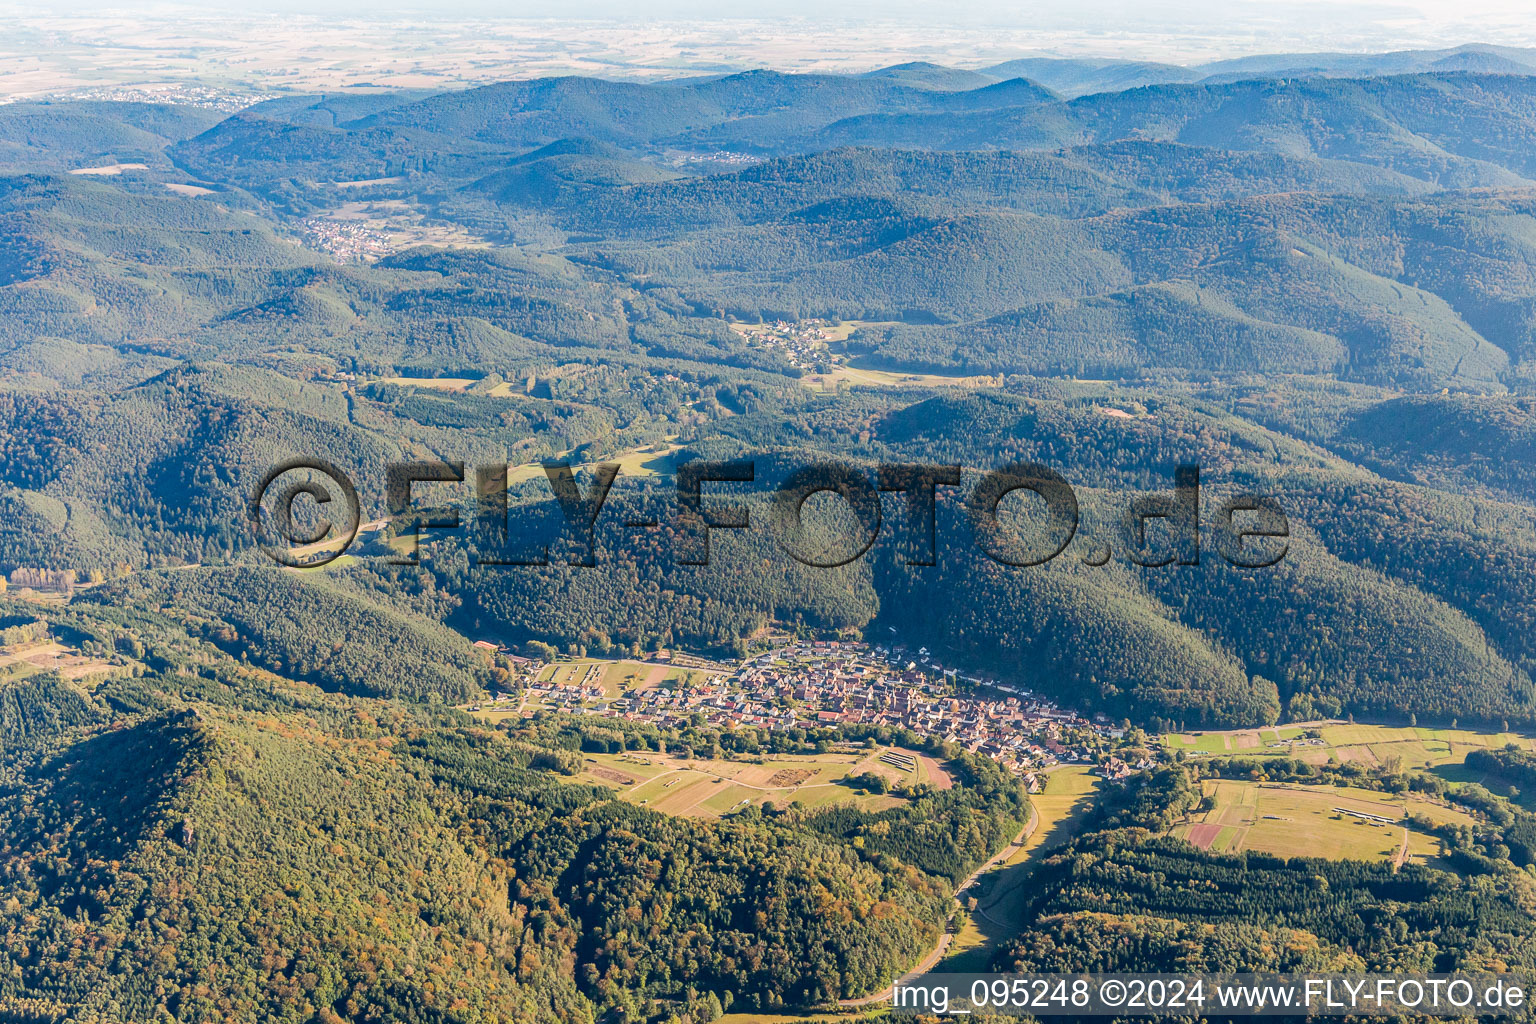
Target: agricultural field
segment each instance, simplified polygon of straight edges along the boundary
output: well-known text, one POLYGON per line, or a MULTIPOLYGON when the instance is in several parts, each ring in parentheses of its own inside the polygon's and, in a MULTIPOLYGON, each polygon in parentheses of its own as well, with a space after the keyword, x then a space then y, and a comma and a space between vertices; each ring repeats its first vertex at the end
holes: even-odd
POLYGON ((320 565, 313 565, 290 568, 288 571, 304 574, 333 572, 359 563, 357 555, 344 554, 320 565))
POLYGON ((1214 807, 1175 828, 1175 834, 1213 852, 1259 851, 1285 857, 1370 860, 1384 859, 1425 864, 1438 859, 1441 841, 1404 824, 1410 814, 1442 823, 1470 824, 1473 820, 1463 812, 1426 799, 1344 787, 1210 780, 1204 784, 1206 794, 1214 798, 1214 807))
POLYGON ((1337 723, 1326 723, 1312 726, 1286 726, 1262 729, 1165 734, 1160 740, 1167 749, 1195 756, 1209 755, 1276 756, 1294 757, 1315 764, 1352 761, 1372 765, 1389 764, 1395 759, 1402 767, 1423 770, 1461 764, 1472 750, 1498 748, 1513 743, 1527 750, 1536 750, 1536 739, 1512 733, 1483 733, 1467 730, 1337 723), (1311 739, 1305 734, 1315 730, 1320 736, 1311 739))
POLYGON ((757 759, 714 759, 680 758, 653 752, 584 755, 585 768, 574 781, 600 784, 616 790, 621 800, 668 814, 693 817, 718 817, 753 805, 812 809, 842 802, 855 802, 872 811, 900 805, 904 798, 890 794, 863 793, 841 783, 846 776, 866 773, 879 774, 894 782, 938 784, 942 770, 921 758, 914 758, 915 768, 905 772, 879 759, 887 748, 809 755, 780 755, 757 759))
MULTIPOLYGON (((1000 379, 989 375, 969 376, 953 374, 894 371, 854 366, 839 356, 829 373, 805 376, 802 381, 809 386, 831 389, 841 382, 857 385, 890 386, 988 386, 1000 383, 1000 379)), ((898 326, 898 322, 848 320, 837 324, 830 324, 824 327, 827 344, 842 343, 859 330, 898 326)))
POLYGON ((147 170, 147 165, 140 163, 114 163, 107 165, 77 168, 68 172, 73 175, 112 176, 120 175, 126 170, 147 170))
POLYGON ((1030 798, 1040 818, 1028 839, 1004 866, 1013 866, 1029 862, 1041 851, 1060 845, 1072 837, 1082 823, 1082 818, 1091 807, 1102 782, 1089 765, 1062 766, 1049 772, 1045 791, 1030 798))
POLYGON ((563 686, 601 686, 606 697, 613 699, 632 691, 659 688, 685 689, 705 685, 718 673, 695 668, 629 660, 578 659, 544 666, 537 677, 539 682, 563 686))

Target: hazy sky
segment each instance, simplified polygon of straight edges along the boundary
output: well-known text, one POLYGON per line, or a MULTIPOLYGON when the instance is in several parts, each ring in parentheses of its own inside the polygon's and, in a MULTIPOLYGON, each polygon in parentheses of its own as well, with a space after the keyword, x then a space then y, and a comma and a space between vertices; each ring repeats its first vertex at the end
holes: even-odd
MULTIPOLYGON (((937 25, 1066 30, 1112 38, 1151 30, 1237 37, 1256 32, 1279 38, 1326 39, 1329 31, 1340 31, 1350 38, 1369 33, 1384 42, 1399 39, 1410 42, 1441 31, 1508 32, 1524 38, 1486 38, 1488 42, 1518 45, 1536 36, 1536 5, 1530 0, 1043 0, 644 0, 210 0, 195 7, 240 12, 283 10, 322 16, 394 16, 405 11, 432 18, 463 17, 656 20, 690 19, 711 20, 794 18, 813 20, 901 21, 937 25)), ((47 4, 0 2, 0 15, 41 15, 48 11, 102 11, 152 5, 152 0, 56 0, 47 4)))
MULTIPOLYGON (((1247 20, 1268 8, 1282 21, 1282 12, 1306 10, 1312 20, 1352 22, 1364 18, 1388 23, 1396 21, 1454 22, 1487 18, 1536 20, 1529 0, 1281 0, 1277 2, 1202 0, 928 0, 512 0, 270 0, 210 0, 195 6, 239 11, 277 7, 302 9, 317 15, 408 9, 444 15, 471 10, 477 15, 506 17, 609 18, 671 18, 751 19, 780 16, 820 19, 918 19, 935 24, 956 20, 1015 26, 1038 19, 1055 23, 1068 22, 1113 33, 1119 22, 1199 23, 1212 28, 1222 19, 1234 16, 1247 20)), ((49 9, 109 9, 135 6, 135 0, 68 0, 61 4, 2 4, 0 10, 40 14, 49 9)))
MULTIPOLYGON (((1452 22, 1488 17, 1522 17, 1536 23, 1529 0, 1298 0, 1294 2, 1222 2, 1214 0, 1060 0, 1009 3, 1001 0, 698 0, 523 0, 517 3, 478 2, 474 0, 446 0, 438 9, 473 6, 477 10, 512 16, 546 15, 560 17, 670 17, 753 18, 776 15, 811 18, 916 19, 936 23, 956 20, 1015 26, 1037 19, 1112 32, 1122 23, 1192 23, 1212 27, 1235 15, 1248 20, 1269 9, 1280 22, 1283 11, 1306 10, 1312 20, 1350 22, 1358 20, 1452 22)), ((322 11, 329 5, 323 0, 309 9, 322 11)), ((409 0, 391 0, 396 4, 407 5, 409 0)))

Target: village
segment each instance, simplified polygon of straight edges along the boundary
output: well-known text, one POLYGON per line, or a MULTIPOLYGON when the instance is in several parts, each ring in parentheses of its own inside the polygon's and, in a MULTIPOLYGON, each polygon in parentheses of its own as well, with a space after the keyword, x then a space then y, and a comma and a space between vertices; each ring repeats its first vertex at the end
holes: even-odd
POLYGON ((389 254, 392 248, 387 237, 381 232, 358 222, 310 217, 301 221, 307 240, 312 247, 324 252, 341 264, 371 262, 389 254))
MULTIPOLYGON (((87 101, 129 103, 154 103, 195 107, 229 113, 234 113, 272 98, 271 94, 231 91, 201 85, 178 83, 159 86, 132 86, 104 85, 83 87, 50 96, 50 101, 87 101)), ((0 102, 14 102, 27 97, 11 96, 0 102)))
MULTIPOLYGON (((1093 765, 1107 779, 1119 781, 1153 763, 1143 756, 1128 761, 1112 752, 1126 732, 1100 715, 1091 720, 1015 685, 942 665, 925 647, 912 652, 900 645, 875 645, 853 640, 785 640, 736 663, 716 662, 680 652, 659 651, 648 662, 546 662, 514 655, 503 655, 522 685, 521 693, 502 693, 468 710, 514 712, 523 716, 548 711, 616 718, 668 728, 702 724, 722 729, 754 728, 773 731, 864 726, 907 729, 924 737, 937 737, 993 759, 1022 779, 1031 792, 1041 791, 1044 772, 1058 765, 1093 765), (615 685, 616 678, 634 685, 615 685)), ((496 645, 481 640, 476 646, 497 651, 496 645)))
POLYGON ((779 320, 758 324, 735 324, 732 328, 749 341, 767 350, 781 353, 792 366, 809 371, 824 368, 837 361, 828 353, 827 344, 834 336, 827 321, 818 319, 792 321, 779 320))

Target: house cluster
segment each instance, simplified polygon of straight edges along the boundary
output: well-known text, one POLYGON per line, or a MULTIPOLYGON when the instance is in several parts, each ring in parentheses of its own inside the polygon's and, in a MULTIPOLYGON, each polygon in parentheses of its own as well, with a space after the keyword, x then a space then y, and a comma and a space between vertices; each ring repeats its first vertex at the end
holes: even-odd
POLYGON ((1098 755, 1078 742, 1080 737, 1109 730, 1020 687, 943 666, 925 647, 911 652, 901 645, 871 646, 861 642, 816 641, 798 643, 748 661, 738 673, 742 690, 766 696, 786 691, 799 706, 814 708, 817 724, 865 724, 907 728, 926 736, 935 736, 991 758, 1038 787, 1037 772, 1060 763, 1092 763, 1098 755))
POLYGON ((804 369, 812 369, 819 363, 829 361, 826 345, 831 338, 827 321, 818 319, 791 321, 780 320, 762 324, 737 325, 736 330, 750 342, 769 350, 780 352, 792 366, 804 369))
POLYGON ((710 168, 744 168, 761 162, 761 158, 753 155, 734 151, 714 150, 703 153, 683 153, 673 159, 674 166, 704 166, 710 168))
MULTIPOLYGON (((912 653, 899 646, 872 646, 860 641, 790 641, 733 666, 673 653, 659 660, 706 670, 686 687, 657 686, 632 690, 615 699, 604 695, 600 672, 558 684, 529 677, 526 693, 544 708, 619 718, 670 728, 700 723, 724 729, 748 727, 769 730, 864 725, 911 729, 990 757, 1021 777, 1033 792, 1042 786, 1039 772, 1056 764, 1098 764, 1103 758, 1084 738, 1119 734, 1103 720, 1092 721, 1019 687, 942 666, 924 647, 912 653)), ((1099 766, 1106 777, 1119 779, 1146 765, 1110 758, 1099 766)))
POLYGON ((1102 776, 1110 781, 1123 782, 1135 773, 1152 768, 1155 763, 1151 758, 1144 755, 1134 760, 1123 759, 1112 755, 1105 759, 1099 766, 1099 771, 1102 776))
POLYGON ((391 248, 388 238, 382 233, 356 221, 331 220, 310 216, 302 221, 307 244, 327 254, 341 264, 371 262, 390 254, 391 248))

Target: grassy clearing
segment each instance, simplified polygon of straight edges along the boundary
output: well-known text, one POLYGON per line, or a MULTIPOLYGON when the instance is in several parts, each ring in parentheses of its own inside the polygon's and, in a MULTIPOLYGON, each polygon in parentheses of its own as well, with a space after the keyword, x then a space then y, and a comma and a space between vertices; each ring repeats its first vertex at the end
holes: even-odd
POLYGON ((800 379, 806 387, 827 391, 835 390, 838 384, 888 387, 893 386, 924 387, 980 387, 995 386, 998 382, 997 378, 989 376, 948 376, 932 374, 897 372, 855 367, 841 363, 825 374, 808 374, 800 379))
MULTIPOLYGON (((683 446, 673 442, 659 442, 587 463, 573 465, 574 472, 593 468, 600 463, 618 462, 620 469, 616 486, 626 478, 652 478, 672 475, 675 471, 675 455, 683 446)), ((509 471, 508 479, 509 486, 533 480, 543 480, 545 475, 541 461, 512 467, 509 471)))
POLYGON ((1172 749, 1181 749, 1187 752, 1216 753, 1227 753, 1231 748, 1226 733, 1211 733, 1181 734, 1175 733, 1166 735, 1162 738, 1165 745, 1172 749))
POLYGON ((50 640, 21 645, 10 648, 0 648, 0 682, 15 682, 42 672, 53 672, 66 681, 79 683, 89 677, 120 673, 126 671, 123 667, 80 653, 78 649, 50 640))
POLYGON ((389 377, 384 379, 385 383, 401 386, 413 387, 452 392, 463 392, 478 381, 474 378, 451 378, 447 377, 433 378, 403 377, 389 377))
POLYGON ((673 442, 665 442, 634 449, 600 461, 607 462, 618 462, 620 466, 620 479, 627 476, 634 477, 654 477, 670 475, 675 471, 675 455, 683 446, 673 442))
POLYGON ((1429 863, 1439 857, 1440 840, 1402 824, 1411 813, 1441 823, 1467 824, 1472 820, 1461 812, 1415 796, 1402 796, 1352 788, 1218 780, 1208 780, 1203 788, 1214 800, 1214 807, 1176 828, 1174 833, 1215 852, 1257 851, 1287 857, 1369 860, 1395 859, 1406 837, 1410 862, 1429 863), (1389 819, 1387 824, 1372 818, 1389 819))
POLYGON ((544 666, 538 677, 539 681, 559 686, 574 686, 579 687, 602 686, 611 663, 598 660, 582 659, 568 662, 560 662, 544 666))
POLYGON ((359 560, 355 555, 345 554, 337 557, 330 561, 320 565, 296 567, 288 571, 303 573, 322 573, 344 568, 357 563, 359 560))
POLYGON ((523 717, 522 712, 514 709, 493 709, 473 713, 476 718, 482 721, 493 725, 511 719, 519 719, 523 717))

